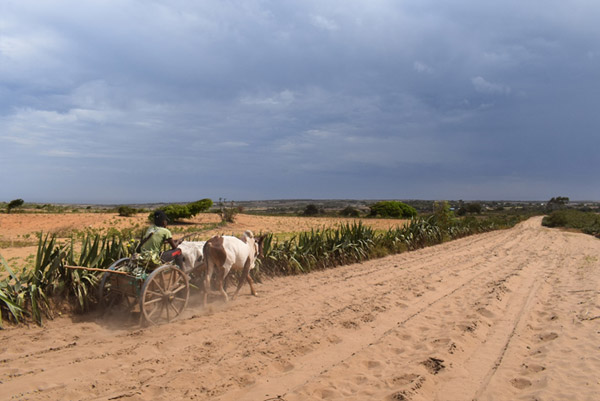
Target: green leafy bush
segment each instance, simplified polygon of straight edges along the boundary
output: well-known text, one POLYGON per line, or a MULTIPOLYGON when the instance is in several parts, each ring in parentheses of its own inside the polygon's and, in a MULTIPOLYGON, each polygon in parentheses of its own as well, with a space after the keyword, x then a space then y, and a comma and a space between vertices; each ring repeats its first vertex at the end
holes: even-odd
POLYGON ((179 220, 191 217, 192 214, 187 205, 183 205, 173 204, 175 205, 170 205, 162 209, 170 220, 173 221, 179 220))
POLYGON ((40 233, 38 247, 33 268, 23 269, 18 276, 0 254, 0 265, 9 273, 9 277, 0 282, 0 329, 4 318, 17 323, 29 318, 41 325, 43 317, 53 318, 52 299, 62 298, 75 304, 80 311, 86 311, 95 300, 95 288, 100 274, 89 271, 65 268, 65 265, 99 268, 106 268, 116 260, 129 255, 129 249, 125 240, 115 236, 102 237, 97 234, 86 235, 78 248, 80 252, 76 253, 74 239, 64 245, 59 245, 55 236, 44 236, 40 233))
POLYGON ((481 214, 482 212, 482 205, 479 203, 468 203, 463 206, 462 206, 458 209, 457 213, 459 216, 463 216, 467 214, 467 213, 476 214, 481 214))
POLYGON ((269 275, 284 275, 304 273, 316 270, 335 267, 343 264, 356 262, 438 244, 444 241, 493 230, 511 227, 523 220, 525 216, 499 216, 488 219, 467 218, 462 220, 452 219, 446 228, 437 225, 438 220, 434 215, 426 219, 414 218, 407 224, 379 233, 371 228, 360 223, 341 225, 337 227, 300 233, 290 239, 278 242, 272 234, 267 234, 263 242, 263 258, 259 259, 260 271, 269 275))
POLYGON ((135 215, 138 211, 138 210, 129 206, 120 206, 118 209, 119 216, 125 217, 129 217, 135 215))
POLYGON ((542 223, 544 226, 551 227, 559 227, 576 229, 588 234, 600 237, 600 215, 596 213, 569 209, 565 209, 563 210, 558 210, 543 218, 542 223))
POLYGON ((221 217, 221 223, 233 223, 237 214, 242 212, 243 208, 240 206, 236 206, 234 202, 232 201, 229 202, 230 206, 226 206, 226 199, 219 198, 217 214, 221 217))
POLYGON ((348 206, 339 212, 340 215, 346 217, 360 217, 360 212, 357 208, 350 206, 348 206))
POLYGON ((320 212, 320 210, 317 205, 313 204, 308 204, 305 208, 303 212, 303 215, 308 216, 314 216, 319 214, 320 212))
POLYGON ((408 218, 416 217, 417 213, 416 209, 404 203, 397 201, 380 201, 370 206, 370 212, 369 216, 374 217, 408 218))
POLYGON ((206 198, 201 200, 187 204, 187 206, 191 214, 191 216, 194 216, 200 213, 209 210, 213 205, 213 201, 210 199, 206 198))
POLYGON ((16 199, 11 201, 10 201, 7 206, 7 213, 11 213, 9 212, 13 209, 15 209, 20 207, 24 204, 24 200, 22 199, 16 199))
MULTIPOLYGON (((208 210, 213 204, 212 200, 206 198, 201 200, 183 205, 179 204, 174 204, 161 208, 166 214, 170 221, 175 221, 183 219, 190 218, 200 213, 208 210)), ((149 215, 149 219, 152 220, 154 211, 149 215)))

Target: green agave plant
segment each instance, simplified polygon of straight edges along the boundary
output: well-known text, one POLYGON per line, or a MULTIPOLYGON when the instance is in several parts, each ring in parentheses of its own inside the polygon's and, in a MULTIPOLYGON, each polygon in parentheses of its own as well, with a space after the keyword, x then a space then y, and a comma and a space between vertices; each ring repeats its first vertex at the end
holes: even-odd
POLYGON ((41 325, 43 317, 52 318, 53 314, 50 299, 60 297, 74 300, 80 311, 86 311, 95 300, 95 287, 99 280, 99 275, 89 271, 69 269, 63 266, 72 265, 101 268, 107 267, 116 260, 129 254, 128 241, 118 236, 102 237, 98 234, 90 233, 83 236, 79 253, 74 252, 76 248, 74 240, 62 245, 57 242, 56 236, 44 235, 40 233, 36 256, 33 268, 21 271, 20 275, 16 275, 4 258, 0 256, 1 263, 5 270, 9 273, 9 277, 0 282, 0 327, 2 327, 3 316, 16 323, 21 322, 26 318, 30 318, 37 323, 41 325))
MULTIPOLYGON (((254 273, 256 279, 260 279, 259 275, 291 275, 329 268, 441 243, 448 240, 497 229, 511 227, 527 216, 501 216, 485 219, 469 218, 445 220, 440 225, 435 215, 426 219, 414 218, 406 225, 393 228, 383 232, 378 232, 361 222, 341 225, 334 228, 315 229, 297 234, 288 239, 280 241, 271 233, 265 235, 263 242, 263 257, 258 260, 259 273, 254 273)), ((95 301, 96 290, 100 275, 86 270, 68 269, 65 265, 105 268, 118 259, 129 256, 138 242, 128 234, 114 234, 102 236, 96 232, 90 232, 78 237, 82 240, 78 248, 73 239, 65 244, 59 244, 55 236, 40 234, 34 267, 17 275, 0 254, 0 263, 10 276, 0 282, 0 328, 4 318, 17 323, 29 317, 41 325, 43 316, 52 317, 51 299, 60 296, 74 303, 80 311, 87 311, 95 301)))

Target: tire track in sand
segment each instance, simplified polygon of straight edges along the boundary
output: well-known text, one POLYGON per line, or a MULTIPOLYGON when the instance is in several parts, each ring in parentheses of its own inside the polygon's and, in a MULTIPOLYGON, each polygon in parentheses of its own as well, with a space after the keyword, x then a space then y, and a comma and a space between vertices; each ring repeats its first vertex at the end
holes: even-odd
MULTIPOLYGON (((454 258, 446 256, 445 261, 434 260, 450 254, 442 252, 438 255, 420 258, 417 268, 412 268, 414 274, 418 275, 412 279, 424 281, 434 275, 440 275, 453 284, 446 284, 442 289, 418 298, 408 308, 397 308, 386 311, 388 315, 397 316, 401 320, 381 322, 373 328, 365 327, 357 330, 352 338, 345 338, 343 342, 329 349, 318 358, 311 354, 293 362, 294 370, 272 377, 250 389, 246 389, 232 396, 228 395, 222 400, 253 400, 277 396, 290 397, 287 393, 293 393, 306 384, 316 380, 331 370, 346 364, 349 360, 370 347, 384 342, 387 336, 394 334, 397 330, 431 309, 434 305, 443 303, 458 292, 473 291, 473 287, 480 286, 480 282, 490 277, 497 277, 496 281, 504 281, 514 274, 515 260, 505 264, 505 270, 497 269, 497 265, 492 263, 486 258, 481 258, 481 253, 467 255, 475 259, 476 263, 468 263, 465 267, 465 254, 459 256, 463 262, 457 266, 463 276, 459 276, 456 267, 447 262, 454 258), (428 264, 438 266, 428 271, 422 271, 423 266, 428 264)), ((497 232, 490 249, 505 248, 507 242, 514 246, 520 242, 523 236, 497 232)), ((311 394, 303 393, 301 399, 306 399, 311 394)))
MULTIPOLYGON (((486 400, 531 399, 541 392, 550 400, 561 386, 561 378, 569 376, 557 364, 576 367, 579 376, 600 369, 597 360, 597 334, 589 335, 597 320, 573 320, 572 309, 582 318, 599 315, 597 297, 588 290, 598 288, 598 241, 590 237, 542 229, 538 217, 509 230, 487 233, 404 254, 300 276, 267 280, 258 287, 259 298, 243 295, 226 306, 215 301, 206 310, 191 304, 182 319, 164 326, 132 329, 92 320, 77 324, 67 320, 48 322, 47 327, 1 331, 0 381, 5 399, 54 400, 98 400, 121 399, 129 401, 186 399, 263 400, 281 395, 285 401, 314 400, 433 400, 472 399, 486 400), (586 357, 571 342, 570 330, 586 342, 578 343, 590 357, 572 363, 571 356, 586 357), (557 346, 571 350, 566 355, 557 346)), ((590 388, 600 390, 593 380, 590 388)))

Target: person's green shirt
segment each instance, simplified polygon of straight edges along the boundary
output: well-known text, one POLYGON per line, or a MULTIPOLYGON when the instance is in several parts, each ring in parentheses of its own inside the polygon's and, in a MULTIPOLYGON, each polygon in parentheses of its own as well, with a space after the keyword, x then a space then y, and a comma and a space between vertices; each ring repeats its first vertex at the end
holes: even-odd
POLYGON ((154 225, 149 227, 144 238, 148 237, 152 232, 152 236, 141 246, 141 251, 155 251, 159 253, 161 252, 163 243, 172 237, 171 232, 167 228, 154 225))

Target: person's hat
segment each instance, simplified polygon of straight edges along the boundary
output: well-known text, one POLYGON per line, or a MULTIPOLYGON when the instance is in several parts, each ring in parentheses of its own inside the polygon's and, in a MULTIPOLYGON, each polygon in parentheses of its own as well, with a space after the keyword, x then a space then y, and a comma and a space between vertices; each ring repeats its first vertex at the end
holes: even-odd
POLYGON ((163 221, 169 222, 169 220, 166 214, 163 210, 158 210, 154 212, 154 223, 156 224, 163 221))

